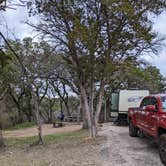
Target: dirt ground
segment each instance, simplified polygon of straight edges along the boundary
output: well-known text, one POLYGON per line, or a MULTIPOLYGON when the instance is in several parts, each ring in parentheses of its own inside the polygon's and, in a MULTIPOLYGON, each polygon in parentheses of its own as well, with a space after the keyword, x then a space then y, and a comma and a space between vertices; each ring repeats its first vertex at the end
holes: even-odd
POLYGON ((102 164, 104 166, 163 166, 160 160, 160 158, 158 152, 158 148, 154 141, 147 138, 140 138, 138 137, 134 138, 129 136, 128 131, 128 127, 122 127, 114 126, 110 124, 105 124, 102 129, 102 130, 99 135, 103 135, 106 136, 107 140, 104 144, 101 144, 101 149, 100 153, 102 164))
POLYGON ((114 126, 111 124, 104 124, 99 133, 100 135, 105 137, 93 142, 85 142, 81 140, 69 140, 71 141, 65 140, 65 141, 50 145, 46 147, 36 147, 24 149, 7 150, 0 153, 0 166, 10 166, 8 165, 15 166, 162 166, 158 153, 157 146, 153 142, 146 138, 132 138, 128 136, 128 127, 122 127, 114 126))
MULTIPOLYGON (((59 128, 53 128, 53 125, 49 124, 46 124, 42 125, 43 136, 44 135, 46 135, 59 133, 70 132, 80 130, 82 126, 81 125, 71 124, 67 124, 63 127, 59 128)), ((17 138, 30 137, 38 135, 37 127, 33 127, 31 128, 23 129, 11 131, 5 131, 3 132, 3 136, 6 138, 17 138)))

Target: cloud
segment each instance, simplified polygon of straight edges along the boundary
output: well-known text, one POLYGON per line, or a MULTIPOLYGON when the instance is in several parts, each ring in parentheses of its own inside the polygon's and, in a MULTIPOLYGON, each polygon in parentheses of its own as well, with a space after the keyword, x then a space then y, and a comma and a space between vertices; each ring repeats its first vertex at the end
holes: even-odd
POLYGON ((166 12, 163 12, 162 14, 157 17, 153 20, 155 24, 154 23, 153 29, 157 32, 162 33, 160 34, 166 35, 166 12))

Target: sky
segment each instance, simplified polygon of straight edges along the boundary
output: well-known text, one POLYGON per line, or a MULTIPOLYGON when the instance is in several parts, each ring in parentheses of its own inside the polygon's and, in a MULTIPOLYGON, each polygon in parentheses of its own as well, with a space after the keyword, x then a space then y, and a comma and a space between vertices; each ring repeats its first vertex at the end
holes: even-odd
MULTIPOLYGON (((6 22, 6 25, 1 25, 0 23, 0 30, 1 32, 2 30, 6 37, 11 36, 14 38, 19 38, 21 39, 28 36, 33 37, 36 35, 35 31, 31 29, 28 25, 24 24, 23 21, 25 21, 30 18, 28 18, 28 13, 26 8, 18 7, 17 10, 13 10, 9 9, 4 12, 0 12, 0 22, 3 21, 3 23, 6 22)), ((153 65, 157 66, 157 68, 159 68, 162 74, 166 77, 166 41, 164 41, 165 47, 164 45, 160 51, 159 50, 159 55, 155 56, 149 56, 143 57, 148 61, 153 65)), ((166 37, 166 12, 163 12, 160 16, 153 18, 154 24, 153 28, 154 30, 154 31, 158 32, 160 36, 165 37, 166 37)), ((37 22, 36 18, 35 19, 34 17, 29 19, 33 22, 37 22)))
MULTIPOLYGON (((161 51, 160 51, 158 56, 151 58, 150 57, 150 62, 154 65, 158 67, 161 71, 161 72, 165 77, 166 75, 166 40, 164 41, 165 47, 164 45, 161 51)), ((161 36, 166 38, 166 12, 163 12, 160 16, 155 19, 154 30, 160 34, 161 36)))

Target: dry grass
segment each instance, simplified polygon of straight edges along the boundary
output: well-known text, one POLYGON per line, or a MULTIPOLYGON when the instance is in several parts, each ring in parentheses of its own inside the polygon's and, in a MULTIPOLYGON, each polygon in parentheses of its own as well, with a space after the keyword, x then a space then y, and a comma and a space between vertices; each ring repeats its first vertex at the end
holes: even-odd
POLYGON ((34 141, 35 141, 36 137, 22 138, 23 139, 13 138, 9 138, 8 137, 7 142, 9 146, 5 150, 0 152, 0 165, 5 166, 10 166, 8 165, 17 166, 84 166, 82 165, 90 166, 94 166, 99 165, 98 162, 99 150, 99 145, 101 141, 101 138, 92 141, 86 136, 88 136, 88 132, 84 130, 80 130, 78 131, 70 132, 61 134, 51 135, 45 136, 44 139, 47 144, 47 146, 41 146, 29 147, 28 144, 34 141))

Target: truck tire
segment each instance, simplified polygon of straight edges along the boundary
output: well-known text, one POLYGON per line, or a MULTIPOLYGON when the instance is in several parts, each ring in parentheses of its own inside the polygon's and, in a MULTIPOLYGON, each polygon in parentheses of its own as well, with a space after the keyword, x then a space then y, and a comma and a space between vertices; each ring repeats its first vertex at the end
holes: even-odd
POLYGON ((159 142, 159 152, 160 158, 161 160, 164 165, 165 166, 166 166, 166 134, 162 134, 160 137, 159 142))
POLYGON ((129 135, 132 137, 137 137, 138 129, 138 128, 133 125, 132 120, 130 120, 129 123, 129 135))

